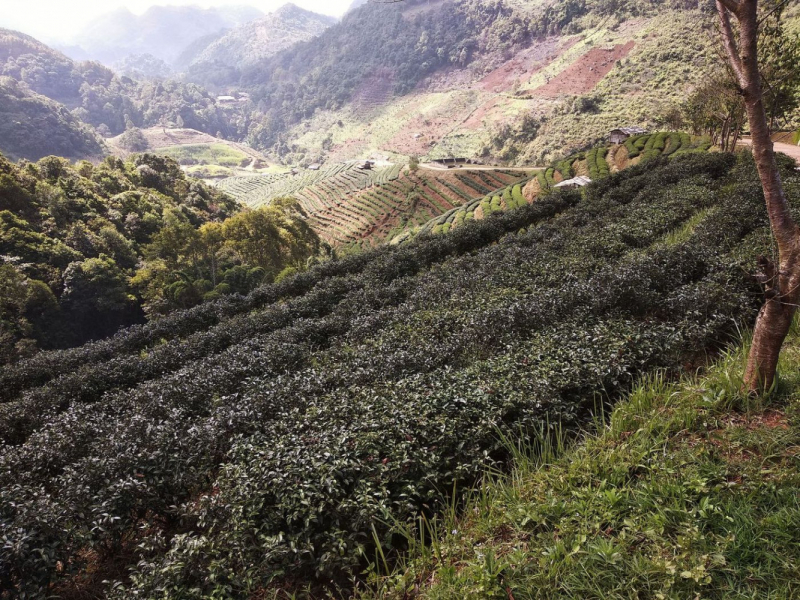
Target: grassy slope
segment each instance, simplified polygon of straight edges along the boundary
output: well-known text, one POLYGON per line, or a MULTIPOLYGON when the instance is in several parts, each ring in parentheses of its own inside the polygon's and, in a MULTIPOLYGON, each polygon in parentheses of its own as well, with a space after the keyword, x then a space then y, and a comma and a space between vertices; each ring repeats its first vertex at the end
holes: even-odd
POLYGON ((794 327, 781 362, 781 386, 767 399, 750 401, 739 392, 747 344, 724 355, 707 372, 672 384, 658 375, 645 380, 627 399, 616 406, 600 433, 592 435, 556 458, 548 451, 543 459, 532 459, 530 452, 519 452, 512 475, 489 480, 475 495, 462 520, 453 517, 425 528, 437 541, 425 547, 417 542, 404 569, 381 581, 379 597, 404 597, 401 592, 420 584, 419 598, 797 598, 800 593, 800 333, 794 327))

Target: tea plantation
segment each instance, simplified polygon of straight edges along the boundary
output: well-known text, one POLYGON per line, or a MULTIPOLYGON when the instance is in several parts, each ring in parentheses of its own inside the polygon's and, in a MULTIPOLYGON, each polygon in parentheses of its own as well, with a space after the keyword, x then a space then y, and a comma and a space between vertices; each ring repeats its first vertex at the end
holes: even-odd
MULTIPOLYGON (((528 205, 512 189, 503 202, 517 207, 478 221, 465 221, 447 235, 421 235, 408 242, 324 263, 292 279, 258 289, 247 297, 229 297, 119 333, 113 338, 71 350, 46 353, 4 369, 0 377, 0 598, 79 597, 143 598, 267 598, 276 590, 346 593, 366 570, 378 543, 387 548, 396 543, 388 524, 435 513, 448 493, 473 485, 488 466, 501 466, 506 457, 503 435, 522 435, 549 426, 573 430, 588 422, 597 406, 615 401, 645 371, 689 366, 755 317, 761 295, 746 271, 769 246, 764 202, 751 158, 717 154, 690 154, 652 160, 596 182, 581 192, 556 191, 528 205)), ((791 198, 800 196, 798 173, 787 163, 783 168, 791 198)))

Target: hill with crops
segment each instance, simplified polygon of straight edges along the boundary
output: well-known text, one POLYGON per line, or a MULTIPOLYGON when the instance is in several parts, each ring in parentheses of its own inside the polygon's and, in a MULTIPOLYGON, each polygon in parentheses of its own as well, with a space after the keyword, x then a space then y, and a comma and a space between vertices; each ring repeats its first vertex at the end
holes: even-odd
MULTIPOLYGON (((504 437, 532 435, 556 424, 565 432, 580 430, 652 370, 692 368, 753 320, 760 303, 759 287, 747 273, 759 254, 768 253, 770 237, 760 185, 749 154, 677 153, 660 156, 595 181, 582 191, 556 190, 531 203, 461 225, 443 235, 420 235, 406 243, 332 259, 243 295, 225 296, 74 349, 44 352, 0 371, 0 536, 0 589, 13 596, 207 597, 266 598, 297 592, 348 594, 400 543, 393 525, 440 513, 487 471, 503 465, 509 453, 504 437)), ((800 181, 793 161, 780 162, 791 202, 798 207, 800 181)))
POLYGON ((275 198, 290 196, 297 198, 309 218, 309 223, 322 238, 333 246, 368 247, 389 241, 406 230, 420 226, 434 218, 481 195, 528 179, 528 170, 461 170, 454 172, 419 169, 411 170, 401 164, 377 165, 367 170, 361 168, 363 163, 331 163, 319 169, 228 178, 215 183, 217 187, 245 205, 255 207, 267 205, 275 198))
POLYGON ((538 170, 534 176, 497 190, 483 197, 477 197, 436 217, 417 229, 411 228, 396 238, 395 242, 402 241, 417 233, 445 233, 472 220, 481 220, 495 213, 516 208, 535 201, 556 189, 560 183, 579 177, 588 177, 590 181, 596 181, 635 165, 661 157, 665 158, 707 152, 712 145, 708 137, 693 137, 683 132, 657 132, 650 134, 641 134, 632 136, 622 144, 601 145, 584 152, 577 153, 560 160, 549 167, 538 170))
POLYGON ((294 163, 310 156, 314 161, 362 158, 377 153, 397 158, 415 155, 432 159, 453 156, 480 156, 511 163, 540 164, 570 149, 579 150, 598 141, 614 127, 635 124, 657 129, 705 78, 717 58, 705 29, 711 25, 710 8, 695 2, 623 2, 610 9, 602 3, 561 1, 528 3, 505 0, 491 3, 449 0, 441 2, 368 3, 353 10, 314 41, 299 44, 243 71, 237 85, 250 91, 258 107, 256 119, 248 134, 250 143, 294 163), (392 40, 375 46, 374 39, 392 40))
POLYGON ((309 218, 309 223, 324 241, 341 249, 361 249, 388 242, 397 243, 419 233, 444 233, 472 220, 480 220, 494 213, 523 206, 551 191, 558 183, 576 176, 585 176, 596 181, 646 160, 708 151, 712 143, 706 138, 678 132, 658 132, 633 136, 623 144, 606 144, 569 156, 543 169, 506 169, 467 165, 452 169, 387 163, 364 170, 362 162, 332 163, 319 169, 258 175, 249 173, 216 181, 215 185, 244 205, 254 207, 267 205, 274 199, 289 196, 297 198, 309 218))
MULTIPOLYGON (((314 40, 303 42, 243 69, 239 78, 226 82, 250 93, 256 110, 246 138, 250 144, 289 164, 358 159, 376 155, 399 161, 413 155, 426 159, 453 157, 480 157, 499 164, 540 165, 596 144, 617 126, 641 126, 651 130, 682 128, 701 134, 705 127, 691 119, 685 109, 693 93, 707 85, 716 70, 718 54, 709 32, 713 27, 713 3, 676 0, 668 2, 633 0, 612 3, 559 0, 533 2, 444 0, 435 2, 362 3, 314 40)), ((786 10, 787 30, 797 25, 799 13, 795 7, 786 10)), ((796 110, 786 127, 799 124, 796 110)))

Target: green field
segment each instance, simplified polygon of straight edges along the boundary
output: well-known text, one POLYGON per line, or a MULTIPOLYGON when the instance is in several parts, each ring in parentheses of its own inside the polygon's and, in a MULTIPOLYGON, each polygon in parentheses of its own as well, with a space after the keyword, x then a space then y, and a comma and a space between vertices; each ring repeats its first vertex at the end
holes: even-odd
POLYGON ((157 149, 157 153, 172 158, 183 165, 216 165, 226 167, 235 167, 246 166, 251 159, 247 154, 222 143, 208 144, 180 145, 157 149))

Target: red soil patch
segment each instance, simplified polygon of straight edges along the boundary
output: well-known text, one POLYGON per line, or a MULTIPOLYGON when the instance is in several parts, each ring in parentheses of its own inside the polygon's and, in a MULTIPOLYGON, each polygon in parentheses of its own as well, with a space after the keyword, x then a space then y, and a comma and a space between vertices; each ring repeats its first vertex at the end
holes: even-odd
POLYGON ((631 41, 624 45, 616 45, 613 49, 594 48, 585 54, 561 73, 542 86, 532 92, 538 96, 553 97, 564 95, 579 95, 592 91, 596 86, 613 68, 617 62, 628 55, 635 46, 635 42, 631 41))
POLYGON ((510 91, 513 87, 517 80, 526 81, 533 75, 549 64, 562 53, 568 50, 578 41, 577 37, 567 41, 562 44, 559 38, 553 36, 516 54, 513 58, 491 72, 478 82, 479 87, 487 91, 500 92, 510 91))
POLYGON ((472 130, 480 129, 484 127, 484 121, 489 113, 494 109, 503 105, 503 99, 499 97, 495 97, 475 110, 462 125, 466 128, 472 130))

